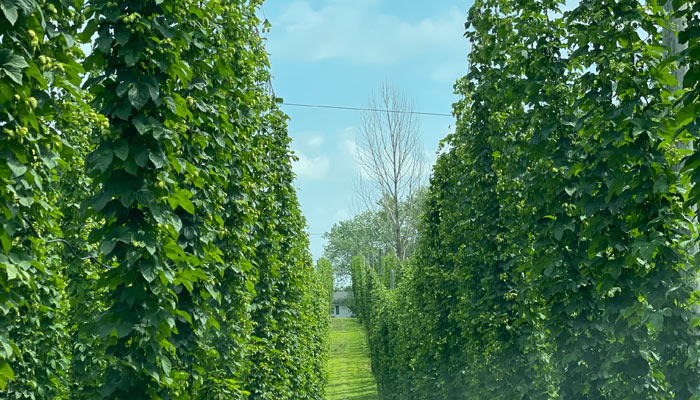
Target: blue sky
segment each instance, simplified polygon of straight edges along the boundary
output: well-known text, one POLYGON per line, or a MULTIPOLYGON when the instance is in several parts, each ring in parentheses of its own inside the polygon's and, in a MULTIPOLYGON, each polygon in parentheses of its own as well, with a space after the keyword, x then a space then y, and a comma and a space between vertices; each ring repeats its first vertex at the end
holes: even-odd
MULTIPOLYGON (((286 102, 357 107, 366 106, 371 95, 384 80, 391 82, 408 97, 413 99, 415 111, 449 113, 457 97, 452 93, 455 80, 467 73, 468 43, 463 36, 464 24, 471 1, 432 0, 267 0, 261 12, 273 25, 267 36, 267 49, 271 57, 274 92, 286 102)), ((297 176, 295 182, 303 213, 307 220, 314 260, 322 256, 324 240, 320 235, 329 230, 334 223, 350 217, 361 209, 353 189, 353 182, 358 178, 358 169, 355 159, 355 142, 362 113, 350 111, 299 108, 283 105, 283 110, 290 116, 289 133, 292 139, 292 148, 300 160, 293 165, 297 176)), ((433 163, 439 143, 454 127, 454 118, 423 116, 421 127, 421 135, 427 158, 433 163)))

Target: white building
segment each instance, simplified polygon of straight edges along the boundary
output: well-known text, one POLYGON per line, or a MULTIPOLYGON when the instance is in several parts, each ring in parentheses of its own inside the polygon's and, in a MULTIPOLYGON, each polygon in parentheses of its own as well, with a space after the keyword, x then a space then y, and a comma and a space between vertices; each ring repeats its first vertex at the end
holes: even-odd
POLYGON ((331 312, 331 316, 335 318, 347 318, 354 317, 354 315, 348 306, 348 305, 352 300, 352 292, 339 291, 341 292, 334 292, 333 299, 333 304, 331 312))

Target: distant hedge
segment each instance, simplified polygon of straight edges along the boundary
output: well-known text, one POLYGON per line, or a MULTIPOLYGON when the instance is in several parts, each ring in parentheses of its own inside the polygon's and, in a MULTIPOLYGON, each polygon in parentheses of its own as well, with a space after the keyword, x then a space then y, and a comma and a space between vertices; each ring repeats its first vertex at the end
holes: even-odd
POLYGON ((268 89, 269 65, 259 30, 267 27, 256 15, 261 1, 218 0, 201 3, 183 0, 73 1, 4 0, 0 9, 0 338, 0 397, 16 399, 323 399, 327 353, 328 297, 326 279, 314 270, 294 188, 286 120, 268 89))
POLYGON ((354 261, 353 284, 361 315, 368 329, 373 367, 383 399, 700 399, 700 343, 697 258, 697 169, 700 153, 691 143, 699 138, 700 5, 695 2, 582 1, 572 11, 562 12, 563 2, 477 0, 469 13, 467 36, 471 42, 469 74, 457 82, 456 132, 449 136, 434 168, 416 258, 399 287, 389 292, 360 258, 354 261), (674 55, 664 43, 663 31, 671 14, 689 22, 675 37, 690 47, 674 55), (680 82, 678 68, 689 68, 680 82))

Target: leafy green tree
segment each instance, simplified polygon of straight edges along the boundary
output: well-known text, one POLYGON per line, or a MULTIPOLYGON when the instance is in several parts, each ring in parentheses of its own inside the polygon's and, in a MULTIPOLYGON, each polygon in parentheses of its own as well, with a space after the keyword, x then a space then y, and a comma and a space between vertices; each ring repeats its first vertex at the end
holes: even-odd
MULTIPOLYGON (((372 266, 381 274, 381 269, 378 263, 381 256, 394 252, 395 244, 394 231, 385 214, 392 212, 390 209, 380 208, 376 210, 368 210, 358 214, 350 219, 336 223, 324 236, 327 242, 324 248, 324 256, 332 263, 336 279, 336 284, 342 284, 347 281, 351 273, 350 264, 354 256, 361 255, 367 258, 372 266)), ((408 258, 413 255, 419 234, 418 227, 426 191, 422 189, 415 194, 415 198, 412 203, 400 202, 401 212, 405 217, 404 224, 402 228, 404 256, 408 258)))
POLYGON ((337 283, 343 282, 350 273, 350 266, 353 257, 360 255, 375 260, 379 254, 383 254, 391 249, 391 231, 378 213, 371 211, 365 211, 348 220, 338 222, 324 236, 328 243, 324 248, 324 256, 332 263, 337 283))

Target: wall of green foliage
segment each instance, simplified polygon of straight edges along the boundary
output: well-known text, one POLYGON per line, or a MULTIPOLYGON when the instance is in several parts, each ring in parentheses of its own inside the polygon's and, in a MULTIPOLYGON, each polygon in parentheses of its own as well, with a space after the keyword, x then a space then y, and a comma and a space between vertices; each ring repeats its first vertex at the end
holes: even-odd
POLYGON ((329 293, 328 298, 328 304, 329 312, 331 312, 333 303, 334 295, 334 273, 332 263, 327 259, 322 257, 317 261, 316 268, 317 273, 319 274, 322 280, 322 283, 325 291, 329 293))
POLYGON ((126 399, 323 399, 329 318, 327 278, 312 266, 295 191, 285 116, 268 90, 269 64, 259 30, 267 27, 256 15, 261 1, 224 0, 199 3, 186 0, 106 1, 5 1, 0 7, 0 256, 0 397, 23 399, 126 399))
POLYGON ((453 109, 458 120, 455 133, 449 136, 433 170, 418 250, 405 278, 394 292, 387 291, 359 259, 352 273, 360 315, 368 330, 373 367, 383 399, 692 399, 700 397, 700 372, 696 257, 697 151, 682 149, 698 137, 698 6, 693 2, 673 2, 675 16, 685 16, 689 26, 677 34, 690 48, 672 57, 664 46, 662 32, 670 17, 662 2, 586 0, 562 13, 563 1, 477 0, 469 13, 466 33, 472 45, 469 74, 457 82, 456 91, 462 98, 453 109), (676 82, 672 71, 684 65, 690 69, 683 82, 676 82))

